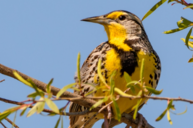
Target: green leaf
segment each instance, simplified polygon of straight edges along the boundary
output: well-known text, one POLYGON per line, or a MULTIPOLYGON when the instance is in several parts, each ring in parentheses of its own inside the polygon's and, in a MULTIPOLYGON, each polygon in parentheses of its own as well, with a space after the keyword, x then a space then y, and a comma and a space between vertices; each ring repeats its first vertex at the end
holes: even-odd
POLYGON ((137 115, 138 109, 139 106, 142 100, 143 99, 139 99, 135 107, 134 113, 133 116, 134 121, 135 120, 137 115))
POLYGON ((17 114, 17 110, 15 113, 14 119, 12 124, 12 128, 14 128, 14 126, 17 114))
POLYGON ((170 113, 168 109, 167 114, 167 118, 170 124, 171 126, 172 124, 172 120, 171 122, 170 113))
POLYGON ((130 76, 127 72, 124 72, 124 77, 127 83, 131 82, 132 80, 130 76))
POLYGON ((20 106, 15 106, 17 107, 13 107, 6 110, 4 112, 0 113, 0 122, 8 116, 19 109, 20 109, 20 106))
POLYGON ((77 62, 77 74, 79 82, 79 86, 81 83, 80 70, 80 53, 78 53, 77 62))
POLYGON ((193 5, 189 5, 184 8, 184 9, 191 8, 193 8, 193 5))
POLYGON ((162 93, 163 89, 161 90, 157 90, 153 88, 146 86, 145 86, 147 90, 151 93, 155 94, 156 95, 160 95, 162 93))
POLYGON ((104 98, 99 100, 89 109, 92 110, 92 109, 97 107, 108 100, 108 97, 106 97, 104 98))
POLYGON ((192 26, 188 33, 186 37, 185 43, 189 50, 189 46, 188 43, 192 30, 192 26))
POLYGON ((98 75, 101 81, 106 85, 108 84, 106 83, 104 77, 102 76, 101 69, 101 59, 99 59, 97 69, 98 75))
POLYGON ((97 90, 95 89, 85 94, 84 96, 87 96, 95 92, 97 90))
POLYGON ((1 113, 0 114, 0 122, 7 117, 13 112, 7 110, 1 113))
POLYGON ((188 62, 190 63, 193 62, 193 58, 190 58, 188 62))
POLYGON ((130 88, 133 93, 135 94, 136 93, 135 90, 135 86, 134 88, 135 84, 135 83, 130 84, 132 83, 128 83, 127 88, 130 88))
POLYGON ((115 92, 122 96, 132 97, 132 95, 127 94, 122 91, 118 88, 115 87, 114 90, 115 92))
POLYGON ((53 82, 53 77, 49 82, 46 87, 46 92, 49 93, 51 92, 51 87, 50 87, 53 82))
POLYGON ((39 102, 35 104, 30 110, 27 114, 27 117, 29 117, 34 114, 37 110, 37 107, 39 102))
POLYGON ((172 102, 173 104, 173 100, 170 100, 167 107, 168 110, 172 108, 173 107, 172 102))
POLYGON ((110 95, 113 95, 114 93, 115 82, 114 81, 114 77, 116 74, 116 70, 114 70, 110 76, 110 95))
POLYGON ((178 21, 177 24, 179 28, 186 28, 190 26, 192 22, 183 17, 180 18, 182 19, 178 21))
POLYGON ((171 113, 175 114, 176 115, 181 115, 186 113, 187 111, 187 105, 186 108, 184 112, 179 113, 175 113, 171 111, 171 113))
POLYGON ((61 128, 63 128, 63 116, 61 116, 61 128))
POLYGON ((160 6, 168 0, 161 0, 156 4, 146 13, 142 19, 142 21, 146 18, 160 6))
POLYGON ((142 94, 142 90, 140 90, 137 95, 137 96, 141 96, 142 94))
POLYGON ((25 110, 24 108, 20 114, 21 117, 26 111, 28 107, 25 108, 25 110))
POLYGON ((193 39, 193 36, 190 36, 190 39, 193 39))
POLYGON ((33 98, 35 98, 40 95, 36 92, 34 92, 30 94, 26 97, 33 98))
POLYGON ((59 98, 67 89, 72 88, 75 84, 76 86, 76 83, 72 83, 70 84, 65 86, 61 89, 59 89, 61 90, 57 93, 56 98, 59 98))
POLYGON ((177 32, 187 28, 188 27, 183 27, 185 28, 178 28, 166 31, 162 32, 165 34, 169 34, 177 32))
POLYGON ((163 113, 156 119, 156 121, 160 121, 165 115, 167 111, 167 109, 165 109, 163 113))
POLYGON ((144 58, 143 58, 141 63, 140 74, 140 79, 142 84, 143 84, 143 80, 144 72, 144 58))
POLYGON ((25 84, 28 85, 28 86, 33 88, 33 87, 30 82, 29 82, 21 77, 16 71, 13 71, 14 76, 20 81, 25 84))
POLYGON ((168 0, 168 4, 169 3, 173 1, 176 1, 174 0, 168 0))
POLYGON ((39 103, 37 107, 37 112, 38 114, 42 112, 44 108, 45 104, 45 102, 37 102, 39 103))
POLYGON ((129 87, 132 85, 134 85, 134 86, 141 83, 138 82, 140 81, 132 81, 128 83, 127 83, 126 87, 128 88, 129 87))
POLYGON ((51 100, 47 98, 45 98, 45 100, 49 108, 56 113, 59 113, 59 110, 55 103, 51 100))
POLYGON ((114 107, 115 107, 115 115, 116 119, 120 122, 121 118, 121 115, 120 110, 116 101, 114 97, 112 99, 114 107))
MULTIPOLYGON (((193 48, 193 42, 191 41, 189 41, 188 44, 189 47, 193 48)), ((185 39, 183 38, 180 39, 185 43, 185 39)))
POLYGON ((39 89, 37 87, 32 81, 32 80, 29 79, 28 81, 29 81, 33 88, 39 96, 43 97, 44 95, 44 93, 39 89))
POLYGON ((61 118, 59 116, 59 119, 58 119, 54 128, 58 128, 59 123, 61 118))

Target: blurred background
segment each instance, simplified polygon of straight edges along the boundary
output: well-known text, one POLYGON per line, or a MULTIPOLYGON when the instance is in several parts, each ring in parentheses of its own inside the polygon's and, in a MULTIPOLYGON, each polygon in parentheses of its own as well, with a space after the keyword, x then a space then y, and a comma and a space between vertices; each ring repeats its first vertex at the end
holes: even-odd
MULTIPOLYGON (((60 88, 70 83, 75 82, 73 78, 76 71, 76 60, 78 52, 81 52, 81 65, 93 49, 101 43, 108 40, 106 34, 102 25, 79 21, 82 19, 93 16, 102 15, 115 10, 126 10, 131 12, 142 18, 144 15, 158 0, 136 0, 106 1, 98 0, 92 1, 86 0, 82 1, 46 0, 36 0, 30 1, 19 0, 15 1, 0 1, 0 63, 4 65, 17 70, 43 82, 48 83, 51 78, 54 78, 53 86, 60 88)), ((146 19, 143 22, 144 26, 152 45, 157 52, 161 59, 162 67, 162 72, 160 81, 157 88, 158 90, 163 89, 161 96, 168 97, 179 97, 193 99, 193 88, 192 84, 193 64, 187 61, 192 57, 192 53, 179 38, 185 38, 190 29, 186 29, 177 33, 167 35, 163 33, 164 31, 177 28, 176 22, 179 21, 181 16, 193 21, 192 10, 188 9, 183 10, 184 6, 177 4, 172 5, 166 2, 146 19)), ((191 104, 182 102, 174 102, 177 113, 185 111, 187 105, 188 110, 186 114, 178 116, 171 113, 173 124, 171 126, 165 116, 159 123, 154 121, 165 109, 167 105, 167 101, 149 100, 140 111, 150 124, 157 128, 173 128, 192 127, 192 118, 193 108, 191 104)), ((16 80, 0 74, 0 80, 5 79, 0 85, 0 97, 18 101, 23 101, 27 99, 27 95, 35 91, 16 80)), ((21 118, 17 112, 16 124, 21 128, 41 128, 43 127, 50 128, 54 127, 59 116, 49 117, 35 114, 28 118, 24 114, 21 118)), ((4 103, 0 101, 0 112, 16 105, 4 103)), ((69 118, 64 116, 64 127, 67 128, 69 124, 69 118)), ((65 105, 66 101, 56 101, 57 105, 61 107, 65 105)), ((94 128, 100 128, 103 121, 101 120, 95 124, 94 128)), ((3 123, 8 127, 12 126, 4 120, 3 123)), ((121 124, 116 128, 125 127, 125 124, 121 124)), ((14 114, 7 118, 13 120, 14 114)), ((187 0, 188 3, 193 1, 187 0)))

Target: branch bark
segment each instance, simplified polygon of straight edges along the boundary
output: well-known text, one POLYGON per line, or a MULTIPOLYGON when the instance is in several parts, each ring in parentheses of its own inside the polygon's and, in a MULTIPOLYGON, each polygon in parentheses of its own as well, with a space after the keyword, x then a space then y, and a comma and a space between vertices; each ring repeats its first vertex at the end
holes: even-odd
MULTIPOLYGON (((36 86, 43 91, 46 92, 46 86, 47 84, 24 74, 14 69, 12 69, 1 64, 0 65, 0 73, 13 78, 17 80, 19 80, 13 75, 13 71, 15 71, 26 80, 29 79, 31 79, 36 86)), ((96 101, 89 99, 84 98, 84 99, 80 96, 76 94, 68 92, 67 90, 66 92, 64 92, 61 96, 61 98, 73 98, 70 101, 86 107, 90 107, 96 103, 96 101)), ((124 113, 121 120, 126 123, 132 122, 130 123, 135 124, 136 128, 138 123, 139 123, 139 120, 132 121, 134 120, 132 118, 128 118, 128 117, 132 117, 132 115, 124 113), (126 115, 128 116, 123 116, 126 115), (127 122, 125 121, 128 120, 127 122)), ((60 89, 53 86, 51 86, 51 91, 53 95, 56 95, 59 91, 60 89)), ((95 112, 98 112, 101 108, 102 107, 98 107, 92 110, 95 112)), ((106 109, 102 111, 103 114, 107 114, 107 110, 106 109)), ((152 126, 148 124, 150 126, 147 128, 153 128, 152 126)), ((141 127, 144 128, 146 127, 141 127)), ((44 112, 46 112, 45 110, 44 112)))

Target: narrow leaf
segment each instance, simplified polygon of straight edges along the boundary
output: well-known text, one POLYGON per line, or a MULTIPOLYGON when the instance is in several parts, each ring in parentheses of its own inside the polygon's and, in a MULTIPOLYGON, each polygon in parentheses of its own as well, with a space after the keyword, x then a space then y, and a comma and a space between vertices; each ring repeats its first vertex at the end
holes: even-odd
POLYGON ((177 32, 187 28, 188 27, 183 27, 185 28, 178 28, 166 31, 162 32, 165 34, 169 34, 177 32))
POLYGON ((1 113, 0 114, 0 122, 8 116, 19 109, 20 109, 20 106, 15 106, 17 107, 10 108, 1 113))
POLYGON ((56 98, 59 98, 67 89, 72 88, 75 84, 76 86, 76 83, 72 83, 70 84, 65 86, 57 93, 56 98))
POLYGON ((28 85, 28 86, 33 88, 33 87, 30 82, 29 82, 21 77, 16 71, 13 71, 14 76, 20 81, 25 84, 28 85))
POLYGON ((161 0, 156 4, 146 13, 142 19, 142 21, 146 18, 160 6, 168 0, 161 0))
POLYGON ((26 97, 32 98, 36 98, 39 94, 36 92, 34 92, 30 94, 26 97))
POLYGON ((173 1, 176 1, 174 0, 168 0, 168 4, 169 3, 173 1))
POLYGON ((116 70, 114 70, 110 76, 110 95, 113 95, 114 93, 115 82, 114 81, 114 77, 116 74, 116 70))
POLYGON ((188 43, 192 30, 192 26, 188 33, 186 37, 185 43, 189 50, 189 46, 188 43))
POLYGON ((155 94, 156 95, 160 95, 162 93, 163 89, 161 90, 157 90, 153 88, 146 86, 145 86, 147 90, 151 93, 155 94))
POLYGON ((55 103, 51 100, 47 98, 45 98, 45 100, 49 108, 56 113, 59 113, 59 110, 55 103))
POLYGON ((78 53, 77 62, 77 74, 79 82, 79 86, 81 83, 80 70, 80 53, 78 53))
POLYGON ((140 74, 140 79, 142 84, 143 84, 143 80, 144 72, 144 58, 143 58, 141 63, 140 74))
POLYGON ((59 116, 59 119, 58 119, 54 128, 58 128, 59 123, 61 118, 59 116))
POLYGON ((115 87, 114 90, 115 92, 122 96, 133 97, 133 96, 125 93, 118 88, 115 87))
POLYGON ((188 62, 190 63, 193 62, 193 58, 190 58, 188 62))
POLYGON ((177 22, 178 27, 181 28, 186 28, 190 26, 192 22, 183 17, 181 17, 181 20, 177 22))
POLYGON ((114 107, 115 107, 115 115, 117 120, 120 121, 121 119, 121 115, 120 110, 116 101, 114 97, 112 99, 114 107))
POLYGON ((101 69, 101 59, 99 59, 97 69, 98 74, 101 81, 106 85, 108 84, 106 83, 104 77, 102 76, 101 69))
POLYGON ((49 82, 46 87, 46 92, 49 93, 51 92, 51 88, 50 87, 53 82, 53 77, 49 82))
POLYGON ((165 109, 163 113, 156 119, 156 121, 160 121, 165 115, 167 111, 167 109, 165 109))
POLYGON ((128 83, 127 83, 126 87, 128 88, 129 87, 132 85, 134 85, 134 86, 141 83, 138 82, 140 81, 132 81, 128 83))
POLYGON ((7 117, 13 112, 7 110, 1 113, 0 114, 0 122, 7 117))
POLYGON ((12 128, 14 128, 15 120, 16 122, 17 110, 15 113, 14 119, 12 124, 12 128))
POLYGON ((143 99, 139 99, 135 107, 134 113, 133 116, 134 121, 135 120, 137 115, 138 109, 139 106, 142 100, 143 99))
POLYGON ((186 108, 184 112, 179 113, 175 113, 171 111, 173 114, 177 115, 181 115, 186 113, 187 111, 187 105, 186 108))
POLYGON ((184 21, 182 22, 188 26, 192 23, 193 23, 193 22, 192 22, 189 20, 183 17, 180 18, 184 21))
POLYGON ((131 82, 132 80, 130 76, 127 72, 124 72, 124 77, 127 83, 131 82))
POLYGON ((25 108, 25 110, 24 108, 20 114, 21 117, 26 111, 28 107, 25 108))
MULTIPOLYGON (((191 41, 189 41, 188 44, 189 47, 193 48, 193 42, 191 41)), ((185 39, 183 38, 180 39, 185 43, 185 39)))
POLYGON ((29 81, 33 88, 37 93, 39 96, 44 96, 44 92, 43 94, 42 91, 39 89, 37 87, 32 81, 32 80, 29 79, 28 81, 29 81))
POLYGON ((172 124, 172 120, 171 122, 170 113, 168 109, 167 114, 167 118, 170 124, 171 126, 172 124))
POLYGON ((184 9, 191 8, 193 8, 193 5, 189 5, 184 8, 184 9))
POLYGON ((190 36, 190 39, 193 39, 193 36, 190 36))
POLYGON ((37 107, 37 112, 38 114, 42 112, 44 108, 45 104, 45 102, 37 102, 39 103, 37 107))
POLYGON ((61 128, 63 128, 63 116, 61 116, 61 128))
POLYGON ((173 106, 172 102, 173 104, 173 100, 170 100, 167 107, 168 110, 172 108, 173 106))
POLYGON ((90 109, 91 110, 94 108, 98 107, 100 105, 108 100, 108 97, 104 97, 106 98, 101 99, 94 104, 90 109))
POLYGON ((29 111, 27 114, 27 117, 29 117, 34 114, 37 110, 38 103, 36 103, 29 111))

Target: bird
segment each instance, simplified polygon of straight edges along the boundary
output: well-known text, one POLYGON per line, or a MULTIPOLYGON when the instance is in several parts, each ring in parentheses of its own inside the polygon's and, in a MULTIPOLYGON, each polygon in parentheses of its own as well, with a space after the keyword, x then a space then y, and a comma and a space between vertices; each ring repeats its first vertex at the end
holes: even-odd
MULTIPOLYGON (((82 84, 80 88, 81 88, 82 92, 78 91, 74 91, 74 93, 81 95, 91 92, 88 96, 95 97, 100 96, 104 96, 109 95, 105 89, 104 83, 100 79, 97 70, 97 65, 100 58, 101 62, 101 73, 105 80, 108 85, 110 80, 111 73, 116 70, 116 74, 114 78, 115 87, 123 91, 127 89, 126 85, 126 81, 124 77, 125 72, 130 76, 132 80, 140 80, 140 68, 143 58, 144 60, 144 78, 145 86, 151 87, 155 89, 157 86, 160 78, 161 72, 161 63, 159 57, 156 52, 153 48, 149 40, 144 28, 141 20, 134 14, 130 12, 123 10, 118 10, 110 12, 104 15, 91 17, 83 19, 81 20, 88 22, 97 23, 104 26, 108 39, 108 41, 102 43, 93 50, 84 62, 80 70, 80 75, 82 84), (95 90, 96 87, 101 87, 102 89, 95 90)), ((117 101, 117 103, 121 113, 125 112, 128 113, 132 112, 135 109, 133 108, 137 103, 137 99, 132 100, 127 98, 120 97, 117 101)), ((94 112, 85 115, 75 116, 70 116, 70 123, 69 128, 82 128, 85 122, 86 122, 95 114, 94 112)), ((90 109, 75 103, 70 104, 69 112, 80 112, 90 109)), ((84 128, 91 128, 96 122, 104 117, 100 115, 95 117, 91 120, 88 123, 84 128)), ((129 94, 136 95, 130 89, 127 93, 129 94)), ((143 106, 147 100, 143 100, 140 105, 143 106)), ((77 76, 75 76, 75 81, 78 82, 77 76)), ((114 109, 112 106, 112 110, 115 111, 114 109)), ((78 88, 78 85, 75 86, 78 88)), ((135 89, 139 92, 139 90, 135 89)))

